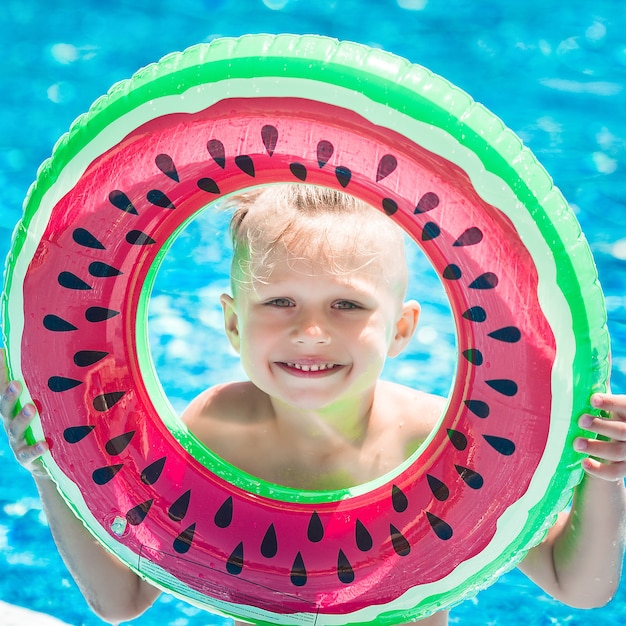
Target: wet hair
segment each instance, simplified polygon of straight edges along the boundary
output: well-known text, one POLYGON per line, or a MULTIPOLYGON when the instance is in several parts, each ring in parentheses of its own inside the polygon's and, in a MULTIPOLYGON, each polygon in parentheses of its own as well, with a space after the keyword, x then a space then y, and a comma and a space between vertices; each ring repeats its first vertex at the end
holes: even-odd
POLYGON ((385 278, 391 283, 399 283, 403 298, 406 290, 407 272, 404 251, 404 231, 391 219, 370 205, 343 192, 324 187, 298 183, 283 183, 263 187, 235 195, 228 199, 225 208, 233 209, 230 227, 233 249, 231 280, 233 292, 253 280, 267 281, 277 260, 307 260, 323 264, 326 271, 337 274, 345 274, 367 266, 382 256, 387 256, 385 278))

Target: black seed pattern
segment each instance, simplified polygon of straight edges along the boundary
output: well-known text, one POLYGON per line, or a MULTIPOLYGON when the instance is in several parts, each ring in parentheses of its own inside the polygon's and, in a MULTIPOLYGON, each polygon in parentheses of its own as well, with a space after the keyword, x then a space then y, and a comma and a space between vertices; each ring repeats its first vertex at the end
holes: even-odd
POLYGON ((384 198, 382 201, 382 207, 385 213, 390 216, 396 213, 398 209, 398 205, 393 199, 389 198, 384 198))
POLYGON ((95 470, 92 474, 92 478, 95 483, 99 485, 103 485, 107 483, 114 478, 123 466, 123 464, 115 464, 117 465, 106 466, 95 470))
POLYGON ((207 149, 209 153, 215 162, 220 168, 224 169, 226 164, 225 154, 225 150, 224 146, 222 142, 216 139, 208 140, 207 149))
POLYGON ((159 170, 167 176, 176 182, 180 182, 179 176, 176 168, 174 163, 172 159, 169 155, 165 154, 160 154, 155 157, 155 162, 159 170))
POLYGON ((462 314, 462 317, 471 321, 480 323, 484 322, 487 318, 486 311, 482 307, 478 306, 474 306, 469 309, 462 314))
POLYGON ((220 507, 215 514, 214 518, 214 522, 217 527, 222 528, 227 528, 231 524, 233 517, 233 499, 230 495, 223 503, 220 507))
POLYGON ((273 156, 276 146, 278 139, 278 132, 277 128, 271 125, 265 125, 261 130, 261 135, 263 143, 266 149, 269 156, 273 156))
POLYGON ((464 403, 473 414, 482 419, 489 417, 490 409, 488 404, 483 401, 477 400, 465 400, 464 403))
POLYGON ((462 352, 463 356, 467 359, 467 361, 474 365, 480 366, 483 362, 483 356, 481 352, 477 349, 467 349, 462 352))
POLYGON ((329 160, 334 152, 334 148, 331 142, 325 140, 321 140, 317 145, 316 154, 319 167, 323 168, 329 160))
POLYGON ((211 178, 206 177, 198 180, 197 183, 198 188, 208 193, 217 194, 221 193, 218 185, 216 181, 211 178))
POLYGON ((467 438, 464 434, 459 431, 452 429, 447 429, 447 433, 450 440, 452 444, 457 450, 461 451, 465 450, 468 444, 467 438))
POLYGON ((138 230, 131 230, 126 234, 125 238, 128 243, 132 245, 140 245, 138 246, 151 245, 157 243, 150 236, 138 230))
POLYGON ((233 575, 239 575, 243 569, 244 563, 244 549, 243 542, 240 542, 233 551, 229 557, 226 564, 226 568, 228 572, 233 575))
POLYGON ((92 262, 89 266, 88 270, 90 275, 94 277, 102 278, 113 277, 124 274, 120 270, 113 267, 105 263, 101 262, 92 262))
POLYGON ((432 192, 428 192, 421 197, 414 211, 414 214, 419 214, 427 212, 432 210, 436 208, 439 204, 439 198, 436 194, 432 192))
POLYGON ((87 436, 94 430, 95 426, 91 425, 85 425, 81 426, 68 427, 64 430, 63 435, 66 442, 72 444, 79 442, 87 436))
POLYGON ((142 503, 137 505, 128 511, 126 515, 126 518, 129 524, 136 526, 142 523, 147 515, 153 503, 153 498, 142 503))
POLYGON ((95 323, 105 321, 120 314, 119 312, 108 308, 100 307, 94 306, 96 307, 90 307, 86 310, 85 315, 86 320, 92 323, 95 323))
POLYGON ((516 395, 518 391, 518 386, 514 381, 507 379, 496 379, 485 381, 490 387, 499 393, 506 396, 511 397, 516 395))
POLYGON ((323 525, 320 518, 318 514, 314 511, 309 521, 307 532, 307 536, 310 541, 315 543, 321 541, 324 535, 324 530, 323 525))
POLYGON ((261 548, 261 554, 266 558, 273 558, 277 554, 278 548, 277 541, 277 537, 275 529, 273 522, 268 528, 266 532, 262 541, 261 548))
POLYGON ((51 314, 47 314, 43 319, 43 326, 48 330, 54 332, 68 332, 72 331, 77 330, 77 327, 63 319, 58 316, 51 314))
POLYGON ((251 177, 255 177, 255 170, 254 163, 251 157, 247 155, 237 155, 234 160, 236 165, 240 170, 246 174, 251 177))
POLYGON ((443 271, 443 278, 449 280, 459 280, 462 275, 462 271, 458 266, 454 264, 449 264, 443 271))
POLYGON ((62 287, 73 290, 90 290, 93 288, 81 279, 72 273, 67 271, 64 271, 59 274, 58 278, 58 282, 62 287))
POLYGON ((58 393, 66 391, 76 387, 82 384, 82 381, 77 380, 60 376, 54 376, 48 379, 48 386, 51 391, 58 393))
POLYGON ((134 436, 136 431, 133 430, 122 434, 112 438, 105 444, 105 449, 108 454, 112 456, 118 455, 122 453, 127 447, 134 436))
POLYGON ((433 530, 439 539, 444 540, 449 540, 453 535, 453 530, 450 525, 440 518, 431 513, 426 511, 427 518, 433 530))
POLYGON ((88 367, 93 365, 101 360, 110 354, 106 351, 84 350, 83 351, 79 351, 74 354, 73 359, 74 363, 79 367, 88 367))
POLYGON ((488 336, 499 341, 510 343, 515 343, 520 341, 521 337, 521 331, 517 327, 513 326, 508 326, 489 333, 488 332, 488 336))
POLYGON ((109 195, 109 200, 113 206, 129 214, 138 215, 137 211, 133 204, 126 194, 121 191, 117 190, 113 190, 109 195))
POLYGON ((373 540, 371 535, 362 522, 357 518, 355 528, 355 538, 358 549, 364 552, 371 550, 373 546, 373 540))
POLYGON ((390 524, 390 535, 394 551, 400 556, 407 556, 410 552, 411 548, 409 543, 403 535, 394 525, 390 524))
POLYGON ((142 482, 147 485, 152 485, 157 482, 160 477, 166 462, 166 457, 162 457, 148 465, 141 473, 140 477, 142 482))
POLYGON ((338 554, 337 571, 338 577, 340 581, 345 584, 349 584, 353 582, 355 578, 355 575, 353 569, 344 552, 340 549, 338 554))
POLYGON ((307 170, 304 164, 294 162, 289 165, 289 168, 292 174, 302 182, 306 181, 307 175, 307 170))
POLYGON ((346 188, 350 182, 352 174, 351 170, 349 168, 341 166, 335 167, 335 175, 338 181, 343 188, 346 188))
POLYGON ((100 395, 94 398, 92 403, 95 410, 99 412, 104 412, 111 408, 125 395, 126 391, 120 391, 118 392, 112 392, 100 395))
POLYGON ((422 241, 429 241, 434 239, 438 237, 441 232, 440 227, 436 223, 432 222, 427 222, 424 226, 421 237, 422 241))
POLYGON ((181 521, 186 516, 190 502, 191 490, 188 490, 180 496, 168 509, 168 515, 171 520, 177 522, 181 521))
POLYGON ((469 286, 470 289, 482 290, 486 290, 494 288, 498 285, 498 279, 496 275, 490 272, 488 272, 481 275, 474 280, 469 286))
POLYGON ((90 232, 85 229, 81 228, 76 228, 73 232, 72 236, 74 241, 78 244, 87 248, 104 250, 105 246, 94 236, 90 232))
POLYGON ((455 247, 460 247, 464 246, 475 245, 481 242, 483 238, 483 234, 481 230, 476 227, 473 227, 466 230, 452 245, 455 247))
POLYGON ((176 552, 180 554, 188 552, 191 547, 193 540, 196 526, 195 522, 187 528, 177 536, 173 543, 173 547, 176 552))
POLYGON ((306 584, 307 580, 307 574, 304 562, 300 552, 298 552, 294 560, 290 576, 291 581, 294 586, 302 587, 306 584))
POLYGON ((442 481, 431 475, 427 473, 427 478, 429 486, 433 495, 437 500, 441 501, 445 501, 449 496, 449 488, 442 481))
POLYGON ((407 509, 408 505, 408 500, 406 496, 402 491, 397 485, 392 485, 392 505, 395 511, 399 513, 403 512, 407 509))
POLYGON ((397 160, 394 156, 390 154, 386 154, 380 160, 377 168, 376 181, 378 183, 383 179, 388 176, 396 169, 397 165, 397 160))
POLYGON ((483 477, 477 472, 469 468, 458 465, 455 464, 455 468, 465 483, 471 488, 475 490, 482 488, 484 481, 483 477))
POLYGON ((514 442, 506 438, 496 436, 488 435, 482 435, 487 442, 487 443, 499 453, 505 456, 509 456, 514 454, 516 446, 514 442))
POLYGON ((165 193, 160 190, 154 189, 147 192, 146 198, 150 203, 161 208, 170 209, 172 210, 176 208, 174 205, 165 193))

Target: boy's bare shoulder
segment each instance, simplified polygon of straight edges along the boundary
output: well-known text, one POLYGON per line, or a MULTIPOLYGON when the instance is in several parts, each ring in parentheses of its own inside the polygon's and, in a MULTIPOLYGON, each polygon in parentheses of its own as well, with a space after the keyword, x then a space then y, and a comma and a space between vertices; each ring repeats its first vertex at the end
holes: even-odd
POLYGON ((181 417, 188 428, 199 440, 220 456, 238 467, 247 471, 251 471, 249 451, 271 419, 266 407, 267 400, 265 395, 250 382, 233 382, 217 385, 199 394, 188 406, 181 417))
POLYGON ((262 414, 261 407, 265 399, 263 394, 250 381, 222 383, 214 386, 201 393, 188 405, 182 416, 183 422, 191 429, 208 421, 219 423, 225 422, 231 424, 248 423, 258 415, 262 414))
POLYGON ((377 401, 387 415, 393 416, 395 420, 403 422, 407 427, 412 428, 418 431, 429 430, 435 427, 444 411, 446 403, 446 398, 392 382, 380 381, 377 401))

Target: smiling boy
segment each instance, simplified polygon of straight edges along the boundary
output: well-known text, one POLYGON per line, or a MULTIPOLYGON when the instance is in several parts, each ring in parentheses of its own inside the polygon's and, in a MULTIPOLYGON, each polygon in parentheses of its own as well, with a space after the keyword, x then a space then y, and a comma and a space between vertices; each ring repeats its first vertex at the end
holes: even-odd
POLYGON ((203 393, 192 402, 182 417, 193 432, 217 453, 251 474, 276 483, 306 489, 339 488, 362 483, 386 473, 404 461, 430 433, 443 409, 444 399, 379 380, 386 358, 398 355, 408 344, 418 323, 419 305, 414 300, 406 301, 407 277, 402 231, 385 215, 343 193, 319 187, 296 185, 278 185, 237 197, 238 208, 232 218, 233 254, 231 273, 232 295, 221 296, 227 338, 240 357, 248 382, 222 384, 203 393), (242 437, 254 444, 254 456, 241 443, 242 437))

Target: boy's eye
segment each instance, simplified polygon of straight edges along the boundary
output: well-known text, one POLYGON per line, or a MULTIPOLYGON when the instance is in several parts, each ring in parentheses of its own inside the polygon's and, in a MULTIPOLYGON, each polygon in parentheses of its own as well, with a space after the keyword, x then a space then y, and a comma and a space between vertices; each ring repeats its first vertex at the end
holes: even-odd
POLYGON ((268 305, 281 308, 286 307, 294 306, 293 302, 289 299, 287 298, 276 298, 267 302, 268 305))
POLYGON ((353 302, 349 301, 339 301, 333 304, 333 308, 334 308, 342 310, 352 310, 361 308, 360 306, 353 302))

